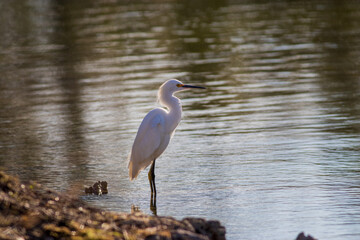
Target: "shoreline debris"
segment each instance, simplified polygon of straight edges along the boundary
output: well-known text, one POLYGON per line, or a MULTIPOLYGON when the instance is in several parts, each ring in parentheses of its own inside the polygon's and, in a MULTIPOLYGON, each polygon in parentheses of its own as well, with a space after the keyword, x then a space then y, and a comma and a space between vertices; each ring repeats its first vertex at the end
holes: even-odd
POLYGON ((107 190, 108 183, 105 181, 98 181, 94 183, 93 186, 87 187, 85 187, 85 194, 93 194, 97 195, 108 194, 108 188, 107 190))

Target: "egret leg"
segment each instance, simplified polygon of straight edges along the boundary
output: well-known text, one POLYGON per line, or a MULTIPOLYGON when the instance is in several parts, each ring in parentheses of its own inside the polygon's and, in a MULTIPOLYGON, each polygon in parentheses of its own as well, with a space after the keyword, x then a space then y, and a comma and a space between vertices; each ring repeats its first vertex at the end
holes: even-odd
POLYGON ((156 193, 155 176, 155 159, 152 163, 151 167, 148 174, 149 184, 150 182, 151 193, 156 199, 156 193))
POLYGON ((149 171, 148 176, 149 181, 151 190, 150 208, 154 215, 157 215, 156 198, 156 193, 155 176, 154 170, 155 168, 155 160, 154 160, 149 171))

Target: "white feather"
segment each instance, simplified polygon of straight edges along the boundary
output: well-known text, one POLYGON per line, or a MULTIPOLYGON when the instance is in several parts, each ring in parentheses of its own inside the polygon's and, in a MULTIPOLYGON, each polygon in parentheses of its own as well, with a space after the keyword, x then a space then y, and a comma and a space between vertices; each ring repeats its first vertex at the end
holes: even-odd
POLYGON ((168 144, 170 139, 168 140, 166 144, 160 144, 166 140, 165 133, 165 118, 167 113, 164 109, 158 108, 152 110, 146 115, 141 124, 135 139, 129 159, 129 176, 131 180, 137 177, 141 170, 145 169, 148 166, 163 152, 168 144))
POLYGON ((183 84, 177 80, 173 79, 167 81, 161 85, 158 94, 159 103, 168 109, 156 108, 148 113, 143 120, 138 130, 129 158, 129 162, 128 166, 129 170, 129 176, 131 180, 137 177, 141 170, 145 169, 149 165, 162 154, 168 145, 173 134, 181 119, 182 109, 180 100, 173 95, 176 92, 185 90, 191 87, 200 88, 198 87, 183 84))

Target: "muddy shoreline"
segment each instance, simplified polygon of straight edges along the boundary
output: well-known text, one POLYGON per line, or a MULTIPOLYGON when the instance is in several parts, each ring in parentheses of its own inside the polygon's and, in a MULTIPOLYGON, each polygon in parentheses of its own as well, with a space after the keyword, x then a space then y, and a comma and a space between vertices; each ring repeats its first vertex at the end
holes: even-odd
MULTIPOLYGON (((78 198, 65 193, 60 193, 46 188, 35 182, 22 182, 16 177, 9 175, 0 170, 0 239, 91 239, 157 239, 224 240, 226 231, 219 221, 207 220, 200 218, 185 218, 181 220, 177 220, 171 217, 150 216, 136 211, 133 213, 118 213, 106 211, 89 205, 78 198)), ((301 233, 297 236, 296 240, 316 240, 312 236, 301 233)))
POLYGON ((170 217, 164 217, 150 216, 139 212, 130 214, 109 212, 90 206, 83 201, 63 193, 59 193, 55 191, 48 189, 34 182, 22 182, 17 178, 0 171, 0 239, 192 239, 196 240, 215 239, 225 239, 225 228, 217 221, 209 221, 199 218, 186 218, 180 221, 170 217))

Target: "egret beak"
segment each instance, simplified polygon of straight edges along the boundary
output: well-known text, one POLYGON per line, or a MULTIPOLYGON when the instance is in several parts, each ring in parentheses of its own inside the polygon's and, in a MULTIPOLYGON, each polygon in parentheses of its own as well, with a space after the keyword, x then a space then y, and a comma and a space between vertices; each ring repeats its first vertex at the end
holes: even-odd
POLYGON ((181 87, 186 88, 194 88, 203 89, 207 89, 204 87, 189 85, 184 85, 181 87))

